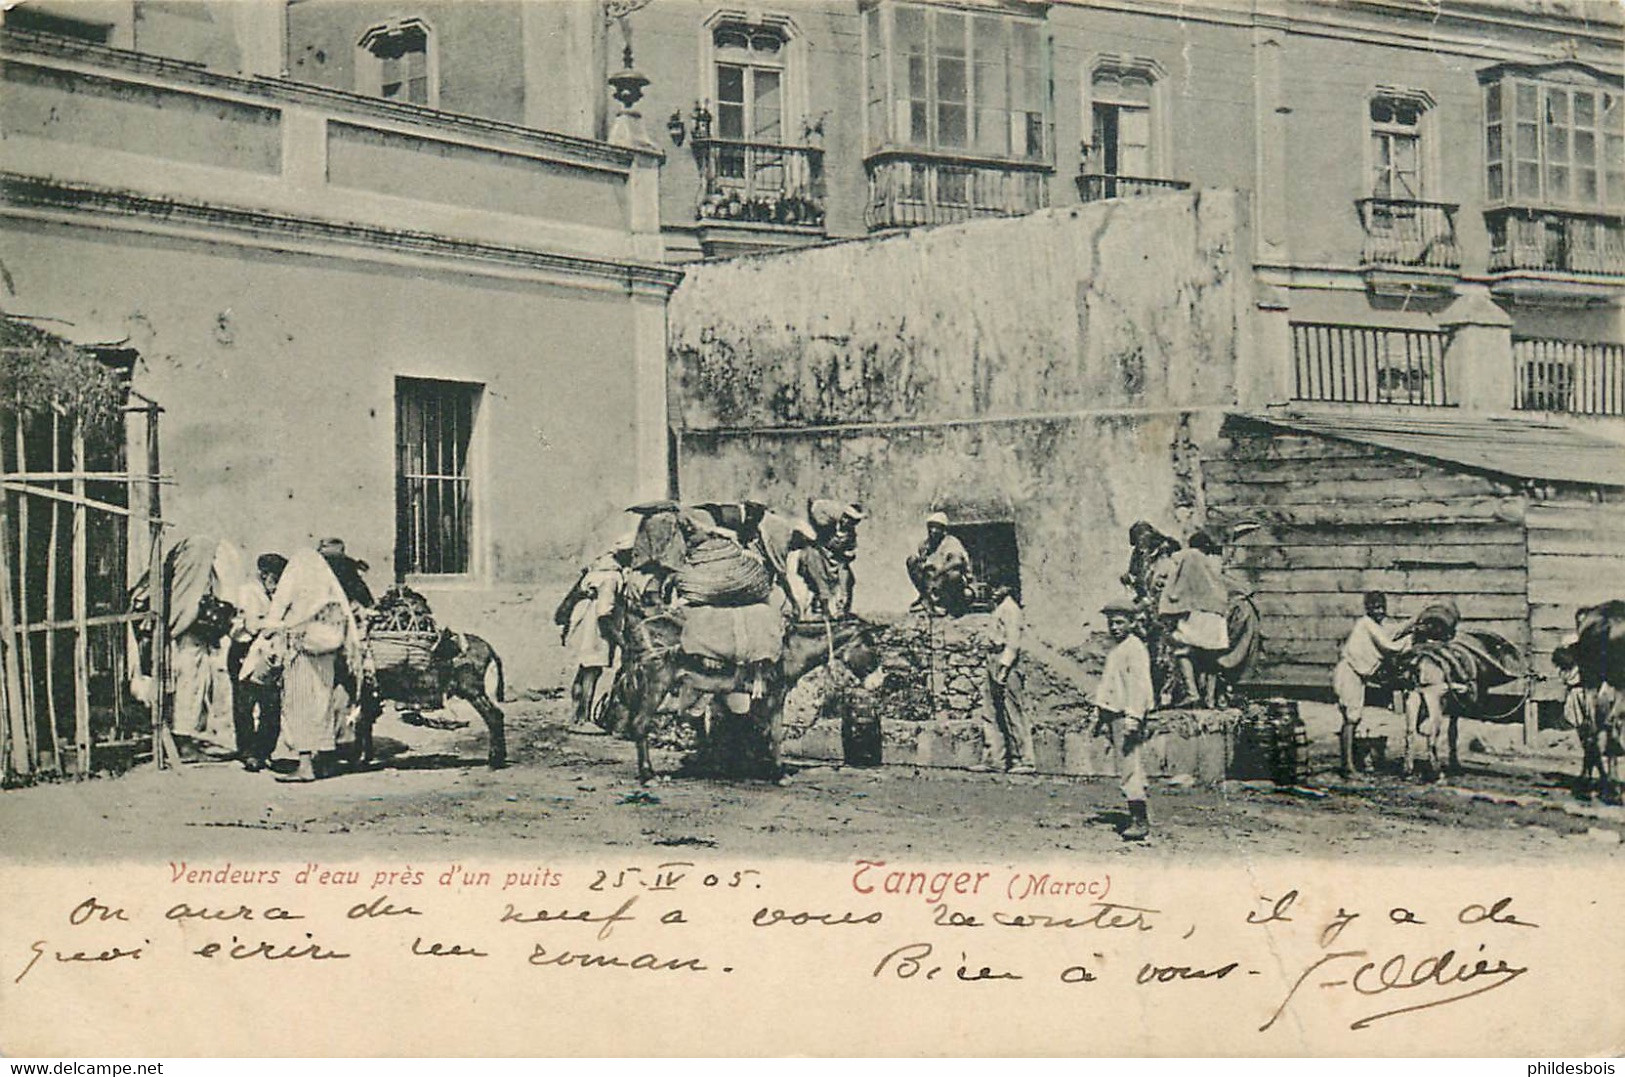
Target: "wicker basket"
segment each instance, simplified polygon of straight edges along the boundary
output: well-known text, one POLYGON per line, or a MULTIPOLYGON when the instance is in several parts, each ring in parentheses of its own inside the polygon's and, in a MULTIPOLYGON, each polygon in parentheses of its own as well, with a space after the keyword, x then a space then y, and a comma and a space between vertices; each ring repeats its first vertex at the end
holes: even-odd
POLYGON ((415 631, 372 630, 366 638, 375 670, 427 671, 431 665, 432 652, 438 636, 437 632, 415 631))

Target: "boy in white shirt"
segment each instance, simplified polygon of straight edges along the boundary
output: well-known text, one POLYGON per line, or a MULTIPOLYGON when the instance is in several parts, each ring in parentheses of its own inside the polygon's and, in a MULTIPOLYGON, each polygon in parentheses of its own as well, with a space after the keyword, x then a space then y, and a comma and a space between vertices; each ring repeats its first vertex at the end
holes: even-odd
POLYGON ((1406 637, 1413 631, 1414 623, 1408 621, 1391 634, 1384 626, 1387 614, 1387 600, 1383 593, 1372 591, 1364 595, 1365 614, 1356 621, 1342 648, 1340 659, 1333 671, 1333 685, 1343 721, 1340 733, 1340 774, 1346 778, 1355 772, 1354 744, 1358 725, 1362 717, 1367 685, 1376 679, 1387 659, 1406 650, 1410 644, 1406 637))
POLYGON ((1107 603, 1101 610, 1107 617, 1107 629, 1116 644, 1108 655, 1094 702, 1100 713, 1100 721, 1109 728, 1114 756, 1118 761, 1122 792, 1126 799, 1130 814, 1130 822, 1120 835, 1127 841, 1142 841, 1149 836, 1146 784, 1141 748, 1146 736, 1145 719, 1154 702, 1149 651, 1137 632, 1136 608, 1127 599, 1119 599, 1107 603))

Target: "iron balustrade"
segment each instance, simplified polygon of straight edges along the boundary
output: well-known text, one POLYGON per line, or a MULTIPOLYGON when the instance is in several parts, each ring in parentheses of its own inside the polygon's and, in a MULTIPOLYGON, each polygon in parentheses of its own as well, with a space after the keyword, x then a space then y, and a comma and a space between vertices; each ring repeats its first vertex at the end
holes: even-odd
POLYGON ((1597 416, 1625 416, 1625 344, 1522 337, 1513 340, 1515 372, 1514 408, 1597 416))
POLYGON ((1296 322, 1291 324, 1295 380, 1293 398, 1303 401, 1407 405, 1441 407, 1449 405, 1444 358, 1447 334, 1441 331, 1296 322))
POLYGON ((1156 178, 1084 173, 1075 178, 1081 202, 1091 202, 1119 198, 1138 197, 1187 190, 1191 185, 1186 181, 1156 178))
POLYGON ((1512 208, 1485 212, 1491 245, 1490 264, 1491 272, 1526 271, 1566 272, 1617 277, 1625 276, 1625 217, 1580 214, 1540 209, 1512 208))
POLYGON ((1461 253, 1457 240, 1454 216, 1458 208, 1456 204, 1384 198, 1368 198, 1355 201, 1365 235, 1361 262, 1367 266, 1389 266, 1457 270, 1461 264, 1461 253))
POLYGON ((975 218, 1020 216, 1049 206, 1049 166, 1041 162, 997 162, 890 151, 868 158, 869 200, 864 219, 869 230, 958 222, 975 218))
POLYGON ((697 215, 703 221, 738 222, 816 228, 822 228, 825 221, 824 151, 820 148, 724 139, 696 139, 693 144, 701 178, 697 215))

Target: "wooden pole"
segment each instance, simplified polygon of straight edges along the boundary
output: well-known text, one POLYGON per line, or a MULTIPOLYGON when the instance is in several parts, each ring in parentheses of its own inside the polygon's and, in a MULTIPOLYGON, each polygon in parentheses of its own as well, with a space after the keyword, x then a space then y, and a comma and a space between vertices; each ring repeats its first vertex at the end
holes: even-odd
POLYGON ((162 770, 179 763, 178 750, 168 723, 166 690, 168 658, 168 599, 164 568, 163 534, 159 456, 159 406, 150 402, 147 409, 148 505, 150 548, 148 573, 150 602, 154 623, 150 641, 152 674, 156 687, 152 713, 153 758, 157 769, 162 770))
POLYGON ((84 423, 82 417, 76 417, 73 426, 72 454, 75 476, 72 482, 73 493, 78 501, 73 508, 72 531, 72 589, 71 600, 74 629, 73 645, 76 776, 82 779, 90 773, 91 757, 91 721, 89 697, 89 640, 87 583, 88 579, 88 526, 87 509, 83 501, 86 494, 86 485, 83 475, 85 463, 84 423))
MULTIPOLYGON (((46 714, 52 743, 54 770, 59 774, 62 769, 62 758, 58 725, 56 682, 56 631, 48 631, 44 637, 46 714)), ((58 619, 58 588, 61 506, 55 502, 50 502, 51 519, 47 552, 47 576, 45 586, 45 619, 51 622, 58 619)), ((50 433, 51 454, 50 469, 54 471, 60 470, 60 416, 53 410, 51 414, 50 433)))
MULTIPOLYGON (((30 620, 29 584, 30 568, 27 555, 30 541, 29 502, 26 494, 18 497, 18 599, 14 619, 18 625, 27 625, 30 620)), ((19 633, 16 637, 7 635, 7 646, 14 639, 20 653, 21 683, 21 713, 31 726, 38 712, 35 688, 34 643, 32 635, 19 633)), ((17 398, 15 422, 16 467, 18 472, 28 472, 25 425, 25 415, 19 394, 17 398)))
POLYGON ((23 708, 16 655, 16 647, 20 637, 15 633, 12 607, 9 497, 0 492, 0 662, 3 666, 5 726, 8 743, 6 771, 19 775, 32 774, 35 762, 31 748, 33 738, 26 731, 34 720, 31 712, 23 708))

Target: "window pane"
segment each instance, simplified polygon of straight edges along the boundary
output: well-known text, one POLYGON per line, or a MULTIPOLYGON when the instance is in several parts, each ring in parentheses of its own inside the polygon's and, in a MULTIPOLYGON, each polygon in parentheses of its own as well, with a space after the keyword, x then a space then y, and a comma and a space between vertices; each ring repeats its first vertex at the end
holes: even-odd
POLYGON ((1126 107, 1118 109, 1118 133, 1121 145, 1146 147, 1150 145, 1150 114, 1148 109, 1136 107, 1126 107))
POLYGON ((962 105, 950 105, 944 104, 938 106, 937 112, 938 128, 938 145, 951 148, 963 148, 968 144, 967 121, 967 109, 962 105))
POLYGON ((1574 134, 1573 149, 1574 161, 1579 164, 1587 165, 1596 163, 1596 135, 1591 131, 1576 130, 1574 134))
POLYGON ((1485 115, 1487 123, 1498 123, 1502 117, 1502 104, 1501 87, 1499 83, 1491 85, 1485 87, 1485 115))
POLYGON ((1538 198, 1540 194, 1540 168, 1538 162, 1520 162, 1515 171, 1517 195, 1524 198, 1538 198))
POLYGON ((1487 126, 1486 133, 1486 159, 1492 162, 1500 161, 1502 156, 1502 130, 1499 124, 1487 126))
POLYGON ((1008 113, 1001 109, 990 109, 978 108, 975 113, 974 147, 980 153, 991 155, 1004 155, 1007 151, 1007 135, 1008 113))
POLYGON ((921 101, 928 99, 928 60, 924 55, 907 57, 899 66, 899 96, 921 101))
POLYGON ((743 139, 745 135, 745 126, 744 105, 737 103, 719 103, 717 110, 717 136, 726 139, 743 139))
POLYGON ((714 32, 713 39, 716 49, 721 53, 733 52, 740 53, 748 52, 749 46, 749 33, 741 26, 721 26, 714 32))
POLYGON ((915 7, 898 7, 895 13, 894 38, 897 51, 901 54, 926 52, 926 15, 922 9, 915 7))
POLYGON ((1547 131, 1546 146, 1546 156, 1548 160, 1554 160, 1560 162, 1566 162, 1569 156, 1568 132, 1566 128, 1558 127, 1549 127, 1547 131))
POLYGON ((1575 91, 1573 95, 1573 119, 1576 126, 1590 127, 1595 125, 1594 95, 1588 92, 1580 91, 1575 91))
POLYGON ((1546 194, 1548 198, 1559 200, 1567 200, 1569 193, 1569 171, 1566 166, 1552 165, 1547 168, 1546 178, 1547 182, 1546 194))
POLYGON ((1550 125, 1566 125, 1568 121, 1568 96, 1565 90, 1547 89, 1546 94, 1546 122, 1550 125))
POLYGON ((904 102, 900 106, 906 119, 902 127, 909 132, 909 139, 912 143, 923 146, 929 144, 930 139, 929 132, 928 105, 918 102, 904 102))
POLYGON ((753 72, 754 109, 752 137, 759 141, 781 143, 783 134, 781 121, 782 109, 780 84, 781 78, 778 71, 758 69, 753 72))
POLYGON ((1504 186, 1503 167, 1498 164, 1489 166, 1487 173, 1488 198, 1492 201, 1499 201, 1505 197, 1504 186))
POLYGON ((1519 123, 1516 127, 1516 153, 1519 158, 1525 160, 1534 160, 1538 158, 1539 148, 1538 128, 1535 124, 1519 123))
MULTIPOLYGON (((1040 112, 1028 112, 1025 117, 1025 144, 1019 152, 1023 156, 1033 158, 1041 158, 1046 154, 1045 115, 1040 112)), ((1019 122, 1021 117, 1018 115, 1015 119, 1019 122)))
POLYGON ((744 86, 744 67, 731 64, 718 64, 717 69, 717 95, 719 103, 730 103, 742 105, 745 99, 744 86))
POLYGON ((1041 65, 1018 68, 1015 74, 1016 88, 1014 106, 1030 111, 1044 112, 1047 98, 1047 88, 1045 78, 1044 69, 1041 65))
POLYGON ((973 19, 972 26, 974 53, 974 59, 977 64, 997 64, 1002 65, 1005 61, 1004 32, 1003 22, 999 18, 990 16, 978 16, 973 19))
POLYGON ((935 13, 935 52, 938 57, 964 57, 966 53, 966 17, 958 13, 939 11, 935 13))
POLYGON ((1039 27, 1033 23, 1018 22, 1011 25, 1012 49, 1012 63, 1021 67, 1038 68, 1043 67, 1043 59, 1039 27))
POLYGON ((1392 140, 1393 162, 1396 169, 1402 172, 1413 174, 1418 170, 1418 141, 1413 137, 1395 136, 1392 140))
POLYGON ((1093 111, 1093 129, 1092 150, 1088 163, 1088 170, 1095 174, 1117 174, 1117 120, 1119 111, 1117 107, 1105 104, 1095 104, 1093 111))
POLYGON ((886 125, 886 60, 880 8, 876 7, 865 12, 864 19, 867 37, 866 71, 868 135, 871 147, 882 145, 890 140, 891 134, 886 125))
POLYGON ((1577 201, 1587 203, 1596 203, 1599 199, 1598 173, 1595 169, 1582 168, 1575 171, 1576 188, 1575 192, 1577 201))
POLYGON ((474 518, 469 460, 474 418, 480 387, 471 384, 402 378, 396 381, 397 526, 396 561, 405 573, 466 573, 471 567, 471 523, 474 518))
POLYGON ((1516 114, 1517 119, 1521 121, 1532 121, 1538 119, 1538 94, 1537 87, 1532 84, 1519 82, 1515 84, 1516 114))
POLYGON ((966 66, 964 60, 950 59, 939 59, 937 65, 937 77, 936 84, 938 101, 962 104, 967 99, 966 66))

